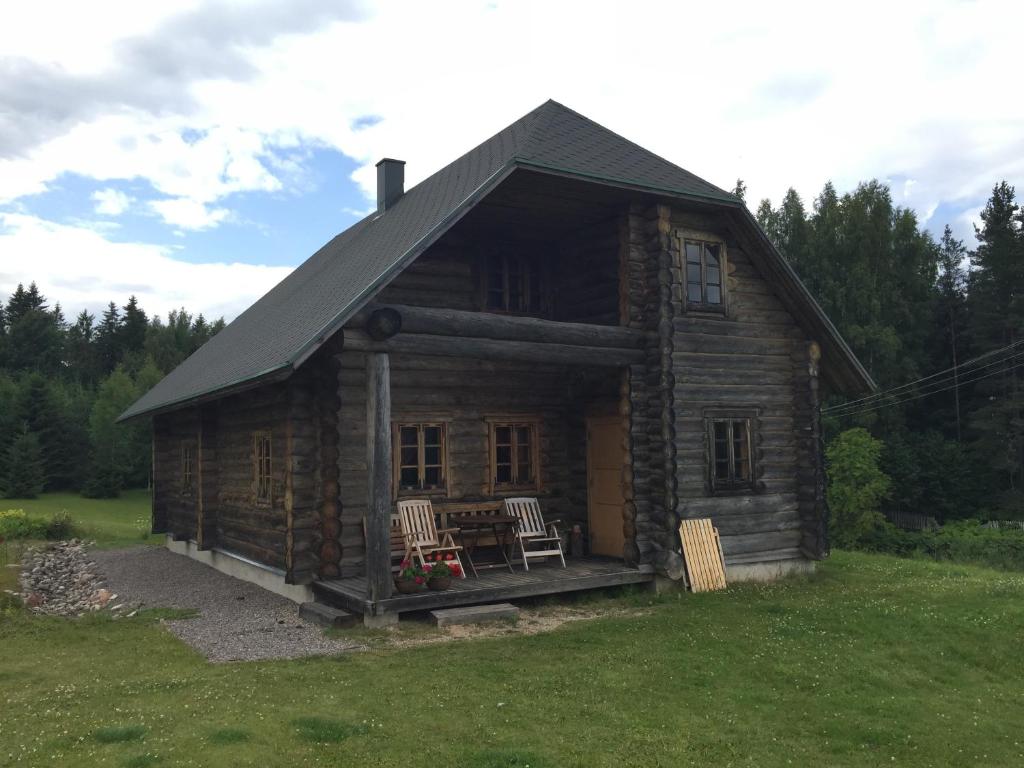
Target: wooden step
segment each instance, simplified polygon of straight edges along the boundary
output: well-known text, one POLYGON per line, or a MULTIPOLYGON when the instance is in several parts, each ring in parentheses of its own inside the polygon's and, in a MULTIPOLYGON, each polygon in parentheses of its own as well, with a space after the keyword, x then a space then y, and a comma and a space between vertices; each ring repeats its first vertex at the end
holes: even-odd
POLYGON ((498 603, 500 604, 479 605, 435 610, 430 612, 430 616, 435 625, 439 627, 461 624, 469 624, 503 620, 509 620, 514 621, 518 619, 519 609, 514 605, 507 603, 498 603))
POLYGON ((359 621, 359 617, 346 611, 318 602, 305 602, 299 606, 299 617, 326 628, 340 629, 354 627, 359 621))

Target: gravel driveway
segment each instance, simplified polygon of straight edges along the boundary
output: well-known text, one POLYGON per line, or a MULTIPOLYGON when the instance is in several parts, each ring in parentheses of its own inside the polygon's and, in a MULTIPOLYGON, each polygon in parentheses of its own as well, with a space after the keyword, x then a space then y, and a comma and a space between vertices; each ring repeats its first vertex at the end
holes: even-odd
POLYGON ((195 618, 165 621, 169 630, 213 662, 294 658, 302 656, 335 654, 360 648, 357 644, 327 638, 321 628, 299 619, 297 604, 254 585, 223 574, 207 566, 159 547, 139 547, 119 550, 95 550, 88 553, 110 589, 118 594, 118 602, 138 604, 145 608, 179 608, 199 611, 195 618))

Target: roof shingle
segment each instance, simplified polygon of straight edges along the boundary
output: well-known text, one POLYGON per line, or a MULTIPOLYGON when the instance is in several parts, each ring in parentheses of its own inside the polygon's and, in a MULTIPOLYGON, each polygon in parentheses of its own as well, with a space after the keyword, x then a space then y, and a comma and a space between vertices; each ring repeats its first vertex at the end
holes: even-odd
POLYGON ((335 237, 127 409, 121 420, 179 406, 274 374, 284 376, 299 365, 402 267, 424 250, 466 210, 517 166, 547 168, 607 182, 622 183, 655 191, 740 205, 737 198, 554 101, 548 101, 412 188, 382 214, 375 212, 335 237))

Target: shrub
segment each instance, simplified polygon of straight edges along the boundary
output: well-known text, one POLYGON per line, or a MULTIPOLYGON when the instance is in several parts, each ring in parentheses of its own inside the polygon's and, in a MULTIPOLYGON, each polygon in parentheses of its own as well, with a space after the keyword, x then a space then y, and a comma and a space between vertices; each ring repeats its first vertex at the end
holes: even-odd
POLYGON ((830 510, 830 529, 833 542, 838 546, 854 546, 864 537, 885 523, 880 510, 880 503, 888 494, 891 480, 878 466, 883 446, 882 442, 874 438, 864 428, 855 428, 839 434, 829 445, 826 451, 828 483, 827 499, 830 510))
POLYGON ((981 565, 1004 570, 1024 570, 1024 531, 991 529, 983 527, 980 521, 969 520, 950 523, 935 531, 914 532, 901 530, 888 523, 884 523, 874 528, 859 540, 858 549, 904 556, 924 557, 936 560, 981 565))
POLYGON ((62 510, 54 514, 46 525, 45 535, 47 539, 56 540, 71 539, 75 532, 75 527, 70 514, 67 510, 62 510))
POLYGON ((0 537, 7 539, 41 539, 46 538, 47 530, 47 524, 43 521, 31 518, 22 510, 0 511, 0 537))
POLYGON ((58 512, 48 521, 31 517, 22 510, 0 511, 0 539, 64 539, 71 538, 75 530, 71 515, 66 511, 58 512))

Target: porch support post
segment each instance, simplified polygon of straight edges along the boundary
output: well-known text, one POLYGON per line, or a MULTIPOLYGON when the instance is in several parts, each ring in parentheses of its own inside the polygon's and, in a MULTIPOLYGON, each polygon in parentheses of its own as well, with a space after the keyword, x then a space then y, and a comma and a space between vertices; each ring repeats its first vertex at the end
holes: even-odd
POLYGON ((368 502, 366 570, 370 601, 375 602, 391 597, 393 585, 390 560, 390 519, 392 503, 392 468, 390 366, 388 352, 372 352, 367 355, 367 456, 368 502))

